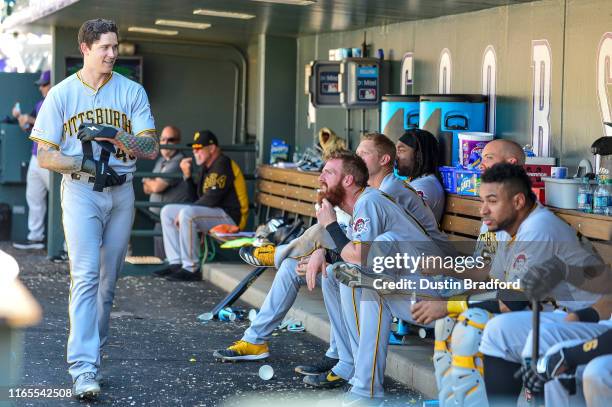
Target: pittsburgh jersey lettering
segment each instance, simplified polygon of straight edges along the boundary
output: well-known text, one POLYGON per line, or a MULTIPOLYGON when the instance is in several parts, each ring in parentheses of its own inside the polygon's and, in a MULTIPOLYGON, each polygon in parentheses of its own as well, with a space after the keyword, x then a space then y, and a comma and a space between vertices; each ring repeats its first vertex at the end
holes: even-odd
MULTIPOLYGON (((132 127, 131 121, 125 113, 109 108, 97 108, 94 110, 89 110, 78 113, 68 119, 63 125, 63 132, 62 139, 69 137, 76 137, 80 124, 85 123, 93 123, 102 125, 106 125, 121 129, 131 135, 132 127)), ((135 156, 131 155, 120 149, 116 149, 115 156, 118 160, 125 162, 128 160, 136 160, 135 156)))

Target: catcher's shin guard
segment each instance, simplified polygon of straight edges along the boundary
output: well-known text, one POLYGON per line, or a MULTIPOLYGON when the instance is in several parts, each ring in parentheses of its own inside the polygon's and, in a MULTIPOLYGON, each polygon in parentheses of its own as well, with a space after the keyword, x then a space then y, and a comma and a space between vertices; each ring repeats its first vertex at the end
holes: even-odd
POLYGON ((437 387, 439 391, 439 403, 440 407, 445 407, 444 402, 451 390, 450 378, 451 360, 451 353, 450 349, 451 336, 456 320, 453 316, 448 316, 438 319, 435 323, 435 343, 433 360, 437 387))
POLYGON ((472 407, 487 407, 488 403, 483 376, 483 356, 478 351, 485 325, 491 317, 487 311, 477 308, 472 308, 461 313, 453 330, 451 342, 452 358, 450 377, 451 391, 442 390, 447 396, 443 406, 472 407))

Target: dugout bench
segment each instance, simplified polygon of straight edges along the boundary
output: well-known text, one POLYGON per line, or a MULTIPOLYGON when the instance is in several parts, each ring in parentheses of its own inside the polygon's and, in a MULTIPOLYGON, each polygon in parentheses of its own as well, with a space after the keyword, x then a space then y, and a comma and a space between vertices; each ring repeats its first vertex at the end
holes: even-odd
MULTIPOLYGON (((257 211, 256 219, 261 223, 273 216, 283 216, 288 219, 302 220, 303 226, 308 227, 316 222, 314 205, 317 199, 318 180, 320 173, 306 172, 263 165, 258 167, 255 200, 257 211)), ((481 225, 479 210, 480 198, 447 194, 445 211, 440 226, 450 239, 456 241, 473 241, 478 237, 481 225)), ((597 251, 607 263, 612 262, 612 217, 587 214, 577 211, 549 208, 558 216, 573 227, 581 235, 589 239, 597 251)), ((213 315, 217 315, 218 311, 236 301, 267 268, 260 267, 253 270, 213 309, 213 315)))
MULTIPOLYGON (((440 226, 441 230, 447 234, 450 240, 472 240, 477 238, 482 224, 479 212, 481 199, 474 197, 469 197, 452 194, 446 194, 446 200, 445 211, 440 226)), ((577 211, 547 207, 554 213, 576 230, 579 235, 587 238, 592 242, 593 246, 606 263, 612 263, 612 217, 606 216, 589 214, 577 211)))
MULTIPOLYGON (((301 172, 296 170, 279 168, 268 165, 263 165, 258 167, 256 175, 256 183, 255 204, 257 212, 256 217, 257 223, 261 223, 274 216, 281 216, 290 221, 293 219, 294 229, 302 226, 309 227, 315 223, 315 210, 314 206, 317 200, 317 194, 319 173, 301 172)), ((238 283, 234 289, 210 311, 216 317, 223 308, 231 306, 268 267, 257 267, 238 283)))
MULTIPOLYGON (((319 184, 318 180, 320 173, 302 172, 290 169, 284 169, 263 165, 258 168, 256 200, 258 211, 258 219, 262 221, 270 217, 274 209, 282 215, 306 218, 305 225, 310 226, 316 221, 314 205, 316 201, 319 184)), ((450 240, 473 240, 477 238, 482 224, 479 212, 481 199, 474 197, 470 197, 447 193, 444 215, 440 223, 440 229, 448 235, 450 240)), ((589 239, 597 251, 607 263, 612 262, 612 217, 584 213, 579 211, 547 207, 554 213, 576 230, 578 234, 589 239)))

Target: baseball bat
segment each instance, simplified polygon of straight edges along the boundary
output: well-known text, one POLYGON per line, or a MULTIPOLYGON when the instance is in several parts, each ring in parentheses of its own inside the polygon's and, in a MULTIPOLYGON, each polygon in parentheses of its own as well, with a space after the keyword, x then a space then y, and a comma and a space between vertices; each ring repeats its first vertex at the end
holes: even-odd
MULTIPOLYGON (((537 365, 539 357, 539 342, 540 320, 540 308, 538 300, 534 299, 531 301, 532 315, 532 346, 531 365, 531 369, 537 372, 537 365)), ((543 394, 534 394, 530 403, 532 405, 538 407, 543 405, 543 394)))
MULTIPOLYGON (((243 279, 239 282, 237 286, 213 308, 211 312, 214 318, 218 318, 219 311, 227 307, 229 307, 240 298, 243 293, 255 282, 257 278, 263 274, 267 267, 257 267, 252 271, 243 279)), ((302 226, 303 222, 300 218, 294 224, 290 230, 281 241, 278 245, 288 243, 288 239, 298 228, 302 226)))

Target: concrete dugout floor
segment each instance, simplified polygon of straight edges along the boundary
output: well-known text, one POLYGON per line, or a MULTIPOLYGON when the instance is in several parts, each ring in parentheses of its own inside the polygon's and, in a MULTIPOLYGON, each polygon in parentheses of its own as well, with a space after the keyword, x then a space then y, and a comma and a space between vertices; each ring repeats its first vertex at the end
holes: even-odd
MULTIPOLYGON (((239 406, 263 403, 268 406, 290 402, 296 407, 300 405, 315 405, 318 400, 333 397, 338 391, 317 391, 305 386, 293 371, 295 365, 307 363, 322 356, 327 347, 325 343, 307 333, 276 332, 270 344, 272 356, 265 362, 274 368, 275 377, 266 383, 257 376, 262 362, 234 364, 216 362, 212 356, 213 350, 227 346, 240 338, 249 321, 230 323, 214 321, 203 325, 195 318, 201 313, 209 310, 226 294, 207 282, 178 283, 148 276, 119 278, 110 329, 110 338, 103 357, 102 372, 106 379, 101 397, 94 403, 81 403, 71 399, 23 399, 17 401, 16 406, 60 406, 80 404, 126 406, 239 406)), ((69 280, 67 265, 50 263, 42 251, 19 251, 12 248, 8 242, 1 242, 0 248, 17 258, 21 269, 20 278, 43 307, 44 317, 40 324, 26 330, 21 388, 69 388, 71 384, 65 360, 68 331, 67 313, 69 280)), ((421 395, 396 382, 387 380, 388 398, 391 405, 421 405, 421 395)), ((246 304, 237 304, 248 310, 246 304)))

